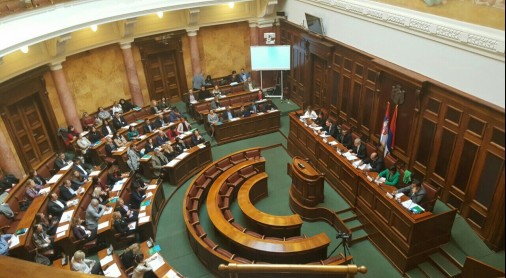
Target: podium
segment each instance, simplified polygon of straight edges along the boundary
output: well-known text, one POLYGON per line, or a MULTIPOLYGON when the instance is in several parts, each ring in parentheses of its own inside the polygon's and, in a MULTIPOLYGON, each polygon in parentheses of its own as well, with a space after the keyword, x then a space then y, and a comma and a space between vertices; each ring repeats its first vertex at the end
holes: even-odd
POLYGON ((292 180, 291 189, 293 196, 297 201, 306 206, 313 207, 324 201, 324 175, 319 172, 303 158, 295 156, 290 167, 292 180))

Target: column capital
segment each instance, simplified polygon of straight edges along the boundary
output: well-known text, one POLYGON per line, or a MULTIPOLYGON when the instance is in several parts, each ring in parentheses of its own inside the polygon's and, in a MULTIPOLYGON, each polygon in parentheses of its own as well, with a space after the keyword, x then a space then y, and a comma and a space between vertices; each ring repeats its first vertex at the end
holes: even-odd
POLYGON ((60 60, 56 60, 49 63, 50 70, 53 71, 62 70, 62 63, 66 60, 64 59, 58 59, 60 60))
POLYGON ((196 36, 199 29, 198 27, 196 28, 194 28, 186 29, 187 33, 188 36, 193 37, 191 36, 196 36))
POLYGON ((255 20, 248 20, 248 23, 250 28, 254 28, 258 27, 258 20, 254 19, 255 20))
POLYGON ((133 40, 131 41, 126 41, 120 42, 118 43, 121 49, 129 49, 131 48, 131 44, 133 40))
POLYGON ((262 20, 258 20, 258 26, 259 28, 263 28, 272 27, 275 23, 275 19, 260 19, 262 20))

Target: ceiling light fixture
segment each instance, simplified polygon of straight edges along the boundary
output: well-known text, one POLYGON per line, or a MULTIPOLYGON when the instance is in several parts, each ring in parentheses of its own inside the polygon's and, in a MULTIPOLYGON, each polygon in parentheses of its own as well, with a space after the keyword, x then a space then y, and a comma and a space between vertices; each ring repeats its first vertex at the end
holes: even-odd
POLYGON ((93 32, 96 32, 98 28, 98 26, 96 25, 91 25, 90 27, 93 32))
POLYGON ((20 48, 20 51, 26 54, 27 53, 29 52, 29 47, 28 46, 24 46, 20 48))
POLYGON ((164 14, 162 11, 160 11, 156 13, 157 15, 160 19, 163 18, 164 14))
POLYGON ((229 8, 232 8, 230 9, 234 8, 235 3, 233 2, 229 2, 228 4, 229 8))

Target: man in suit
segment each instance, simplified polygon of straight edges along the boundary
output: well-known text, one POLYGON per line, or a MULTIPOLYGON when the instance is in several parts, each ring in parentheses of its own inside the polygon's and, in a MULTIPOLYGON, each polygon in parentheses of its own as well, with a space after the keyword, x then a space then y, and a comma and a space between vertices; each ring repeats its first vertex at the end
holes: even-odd
POLYGON ((197 144, 205 143, 205 139, 201 136, 198 130, 194 130, 194 131, 191 138, 192 144, 195 146, 199 145, 197 144))
POLYGON ((66 202, 72 199, 77 196, 77 193, 71 187, 71 182, 70 180, 66 180, 62 183, 64 184, 60 186, 60 199, 66 202))
POLYGON ((211 93, 204 87, 206 86, 201 86, 200 91, 199 89, 198 96, 199 100, 205 100, 207 98, 212 97, 211 93))
POLYGON ((336 139, 339 134, 339 131, 337 126, 333 120, 331 119, 327 119, 324 128, 323 126, 323 130, 327 133, 326 134, 331 136, 336 139))
POLYGON ((105 147, 105 151, 107 155, 107 156, 112 158, 113 156, 112 152, 115 150, 116 150, 116 146, 113 141, 112 138, 108 137, 106 137, 105 142, 106 140, 105 147))
POLYGON ((154 153, 152 157, 150 162, 153 170, 153 176, 158 177, 162 176, 164 168, 166 168, 166 164, 170 162, 167 159, 163 154, 160 149, 161 148, 155 148, 154 153))
POLYGON ((156 128, 151 122, 149 119, 146 119, 143 128, 145 134, 152 132, 153 132, 154 128, 155 130, 156 128))
POLYGON ((397 190, 396 193, 402 193, 409 197, 413 202, 413 203, 420 204, 425 197, 426 196, 426 192, 424 188, 422 186, 420 181, 416 179, 414 179, 412 183, 412 184, 397 190))
POLYGON ((104 121, 103 126, 102 124, 101 132, 104 137, 109 135, 113 136, 116 131, 116 129, 111 125, 109 121, 104 121))
POLYGON ((240 73, 239 76, 241 80, 241 82, 243 82, 247 81, 247 80, 250 76, 251 75, 247 72, 246 72, 244 68, 242 68, 240 73))
POLYGON ((161 112, 159 108, 158 107, 157 102, 156 100, 152 100, 151 104, 150 113, 153 114, 159 114, 157 113, 161 112))
POLYGON ((156 138, 156 143, 155 141, 156 146, 160 146, 164 144, 169 141, 169 140, 165 133, 161 130, 158 131, 158 136, 156 138))
POLYGON ((63 153, 58 153, 57 157, 54 163, 54 168, 57 172, 58 171, 62 168, 68 165, 69 163, 65 158, 65 153, 61 152, 63 153))
POLYGON ((164 126, 166 124, 162 114, 158 115, 158 116, 156 120, 155 119, 154 125, 156 128, 160 128, 164 126))
POLYGON ((245 81, 243 86, 244 90, 245 91, 249 92, 255 89, 256 87, 256 85, 252 82, 251 77, 248 77, 246 81, 245 81))
POLYGON ((231 111, 229 107, 227 107, 225 112, 223 114, 223 120, 226 121, 230 120, 231 119, 235 118, 235 115, 233 111, 231 111))
POLYGON ((77 158, 74 158, 73 163, 72 169, 78 171, 81 175, 83 177, 87 179, 89 178, 89 174, 92 172, 88 169, 85 169, 85 166, 84 168, 82 164, 81 166, 81 159, 77 158))
POLYGON ((177 155, 181 154, 185 149, 189 149, 185 142, 178 137, 176 137, 175 142, 173 146, 175 151, 177 155))
POLYGON ((67 207, 66 203, 58 199, 58 195, 56 193, 52 193, 50 197, 50 201, 48 203, 47 207, 47 211, 48 215, 52 215, 53 217, 60 218, 63 213, 67 208, 67 207))
POLYGON ((99 201, 96 199, 92 199, 86 211, 86 219, 87 227, 90 231, 91 230, 97 229, 98 225, 98 222, 100 218, 104 213, 106 209, 107 208, 103 205, 99 204, 99 201))
POLYGON ((347 149, 351 149, 353 146, 353 142, 351 134, 350 134, 348 129, 343 129, 345 128, 341 129, 341 134, 336 138, 338 142, 339 142, 344 145, 347 149))
POLYGON ((369 164, 371 168, 369 169, 364 169, 364 171, 376 172, 378 173, 382 172, 385 168, 383 157, 378 155, 377 152, 373 152, 370 156, 370 157, 363 160, 361 164, 369 164))
POLYGON ((174 107, 170 112, 169 115, 169 121, 171 122, 175 122, 179 120, 182 116, 179 112, 180 111, 176 108, 178 107, 174 107))
POLYGON ((241 106, 240 113, 239 113, 241 117, 250 117, 251 115, 250 108, 248 106, 244 107, 246 106, 241 106))
POLYGON ((351 150, 351 152, 356 154, 359 159, 365 159, 367 156, 367 149, 364 143, 363 145, 360 138, 356 138, 354 142, 354 146, 351 150))
POLYGON ((221 108, 221 104, 220 104, 218 96, 215 96, 212 102, 211 103, 211 109, 214 110, 220 108, 221 108))
POLYGON ((127 122, 124 118, 118 111, 116 114, 115 112, 114 119, 112 121, 113 125, 116 130, 118 130, 123 127, 129 124, 127 122))

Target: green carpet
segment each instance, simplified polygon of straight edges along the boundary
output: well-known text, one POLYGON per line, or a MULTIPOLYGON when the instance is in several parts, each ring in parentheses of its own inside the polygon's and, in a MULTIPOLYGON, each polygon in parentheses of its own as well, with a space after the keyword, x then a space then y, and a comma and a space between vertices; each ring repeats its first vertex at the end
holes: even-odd
MULTIPOLYGON (((182 211, 184 195, 188 186, 192 180, 189 180, 179 188, 164 184, 165 195, 169 200, 163 212, 159 223, 156 241, 161 247, 161 252, 164 258, 178 271, 186 277, 214 277, 201 263, 190 247, 183 219, 182 211)), ((262 151, 262 155, 266 158, 266 171, 269 176, 268 180, 269 196, 259 201, 256 205, 260 210, 276 215, 288 215, 292 213, 288 205, 288 191, 291 181, 286 172, 286 164, 292 160, 283 147, 279 146, 262 151)), ((299 109, 294 103, 277 100, 273 100, 282 112, 280 132, 273 133, 218 146, 214 140, 204 133, 205 138, 211 141, 213 146, 212 153, 215 160, 239 150, 254 147, 266 147, 281 144, 286 148, 289 124, 288 112, 299 109)), ((479 238, 468 225, 465 220, 457 216, 452 232, 452 247, 462 250, 464 254, 473 256, 504 270, 504 251, 496 253, 490 250, 479 238)), ((368 273, 360 276, 375 277, 401 277, 400 273, 395 270, 392 266, 369 241, 365 240, 354 244, 350 248, 355 264, 368 266, 368 273)), ((336 231, 325 222, 304 222, 301 232, 309 236, 325 232, 332 241, 328 249, 329 254, 341 241, 335 238, 336 231)), ((325 202, 319 205, 336 211, 344 209, 349 207, 342 197, 327 184, 325 184, 325 202)), ((219 244, 227 246, 219 236, 215 235, 204 205, 200 211, 200 220, 209 237, 219 244)), ((230 205, 235 220, 247 227, 247 224, 238 207, 236 201, 230 205)), ((448 209, 443 203, 439 202, 436 206, 436 211, 443 211, 448 209)), ((203 131, 203 126, 191 121, 192 125, 203 131)), ((176 105, 181 111, 185 111, 183 102, 176 105)), ((341 245, 334 255, 344 251, 341 245)), ((350 216, 354 213, 347 212, 345 216, 350 216)), ((352 223, 352 227, 361 223, 352 223)))

